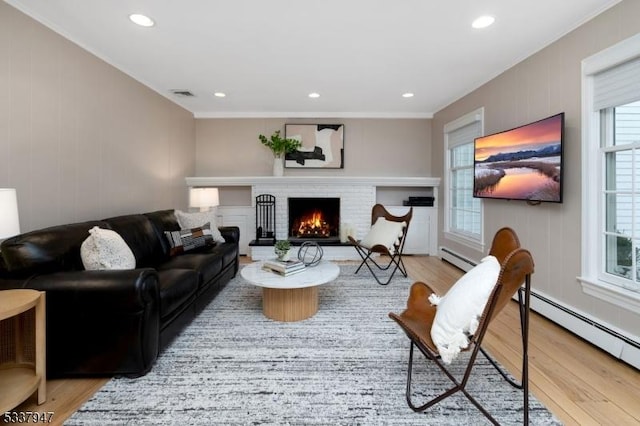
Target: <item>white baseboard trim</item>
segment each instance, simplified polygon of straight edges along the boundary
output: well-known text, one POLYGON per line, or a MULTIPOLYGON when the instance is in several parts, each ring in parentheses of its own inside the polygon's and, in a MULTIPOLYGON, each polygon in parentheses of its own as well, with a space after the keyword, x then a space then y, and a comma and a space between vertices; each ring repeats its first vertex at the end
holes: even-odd
POLYGON ((548 296, 537 291, 532 291, 531 304, 531 309, 586 340, 596 346, 640 370, 640 339, 636 336, 625 335, 621 331, 617 331, 614 327, 575 309, 555 300, 548 296))
MULTIPOLYGON (((572 307, 558 301, 538 291, 532 290, 531 295, 531 309, 587 341, 634 367, 640 369, 640 337, 625 334, 614 327, 572 307)), ((465 271, 470 269, 477 263, 445 247, 440 247, 440 254, 442 259, 465 271)))
POLYGON ((465 272, 468 271, 478 263, 468 259, 464 256, 450 249, 441 246, 439 251, 441 259, 447 262, 452 264, 465 272))

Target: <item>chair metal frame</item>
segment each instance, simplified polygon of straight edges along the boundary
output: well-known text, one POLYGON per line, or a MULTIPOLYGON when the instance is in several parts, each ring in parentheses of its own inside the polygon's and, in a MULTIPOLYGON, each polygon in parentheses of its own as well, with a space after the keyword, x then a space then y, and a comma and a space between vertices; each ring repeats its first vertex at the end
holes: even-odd
POLYGON ((490 254, 495 255, 501 265, 500 274, 481 317, 478 329, 474 335, 469 337, 470 343, 467 350, 471 351, 466 369, 461 379, 457 379, 444 365, 430 336, 431 325, 435 316, 436 307, 429 305, 428 298, 433 291, 426 283, 418 282, 412 286, 406 310, 399 315, 390 312, 389 316, 399 324, 410 339, 410 349, 407 376, 406 399, 410 408, 417 412, 421 412, 457 392, 461 392, 494 424, 500 424, 467 390, 466 386, 472 372, 479 351, 483 353, 500 374, 510 385, 523 391, 523 408, 524 424, 528 424, 529 414, 528 338, 531 277, 534 267, 533 259, 528 251, 521 248, 516 234, 509 228, 503 228, 496 233, 490 254), (522 342, 522 374, 519 382, 513 380, 481 346, 491 320, 498 314, 511 299, 517 291, 522 342), (411 385, 413 366, 414 347, 418 348, 426 358, 434 362, 439 368, 454 384, 451 388, 421 405, 416 405, 411 399, 411 385))
POLYGON ((360 242, 349 235, 348 239, 361 257, 362 261, 354 273, 357 274, 363 266, 367 267, 379 285, 388 285, 397 271, 400 271, 404 277, 408 276, 402 257, 407 233, 413 213, 413 206, 404 216, 396 216, 387 211, 385 207, 381 204, 377 204, 372 207, 371 222, 372 226, 381 216, 389 221, 406 223, 398 243, 393 245, 393 253, 385 245, 374 245, 371 247, 363 247, 360 242), (393 267, 391 273, 386 281, 384 281, 376 275, 374 267, 381 271, 386 271, 393 267), (375 254, 385 255, 389 257, 389 262, 385 264, 381 262, 377 262, 373 256, 375 254))
MULTIPOLYGON (((530 289, 530 279, 525 281, 525 285, 518 288, 518 300, 523 354, 520 381, 516 381, 488 354, 484 348, 480 347, 480 350, 487 359, 502 376, 508 382, 514 387, 520 389, 525 389, 528 396, 528 380, 524 379, 528 377, 528 345, 529 323, 530 289)), ((489 254, 495 256, 500 264, 504 263, 506 256, 516 249, 521 247, 519 239, 513 228, 503 227, 496 232, 493 239, 489 254)), ((528 398, 525 402, 526 409, 524 413, 528 413, 528 398)))

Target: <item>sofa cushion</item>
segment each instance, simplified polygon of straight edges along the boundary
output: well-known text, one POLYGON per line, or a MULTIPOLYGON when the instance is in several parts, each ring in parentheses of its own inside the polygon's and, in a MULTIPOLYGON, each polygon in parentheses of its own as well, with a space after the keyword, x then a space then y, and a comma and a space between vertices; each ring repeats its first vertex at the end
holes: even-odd
POLYGON ((169 256, 170 247, 167 240, 164 235, 164 231, 176 231, 180 230, 180 226, 178 223, 173 209, 168 210, 160 210, 143 214, 151 221, 151 222, 159 240, 160 240, 163 250, 168 259, 169 256))
POLYGON ((218 244, 205 250, 207 254, 208 253, 218 256, 222 257, 222 267, 224 268, 233 263, 236 262, 238 254, 238 244, 218 244))
POLYGON ((170 255, 173 256, 177 255, 203 247, 212 246, 215 244, 209 222, 200 227, 175 231, 165 231, 164 234, 170 245, 170 255))
POLYGON ((25 233, 5 240, 1 246, 1 253, 8 271, 26 275, 36 272, 40 274, 61 271, 75 271, 84 269, 80 253, 80 247, 89 234, 89 230, 95 226, 108 229, 108 225, 100 221, 85 222, 51 227, 25 233))
POLYGON ((132 251, 136 259, 137 267, 155 267, 159 260, 165 259, 165 256, 162 245, 150 221, 145 215, 138 214, 109 218, 104 220, 110 227, 113 230, 120 234, 132 251))
POLYGON ((171 269, 188 269, 198 272, 199 286, 201 287, 206 285, 222 271, 223 267, 223 259, 220 255, 205 253, 186 253, 186 254, 170 258, 169 260, 158 266, 158 270, 161 271, 171 269))
POLYGON ((112 230, 104 229, 95 226, 89 230, 89 235, 81 245, 81 256, 84 267, 88 270, 113 270, 134 269, 136 265, 136 260, 131 250, 119 234, 112 230))
POLYGON ((196 271, 181 269, 171 269, 169 270, 158 271, 160 299, 160 315, 161 319, 165 319, 174 315, 179 308, 195 298, 198 286, 198 279, 196 271))

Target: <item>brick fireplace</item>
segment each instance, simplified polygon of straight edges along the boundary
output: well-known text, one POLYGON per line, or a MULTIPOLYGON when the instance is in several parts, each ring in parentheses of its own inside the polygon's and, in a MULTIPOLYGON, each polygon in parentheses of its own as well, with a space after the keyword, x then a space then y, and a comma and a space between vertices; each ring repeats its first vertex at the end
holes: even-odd
POLYGON ((302 180, 297 182, 293 178, 285 181, 277 181, 264 184, 256 184, 252 186, 252 199, 261 194, 270 194, 276 196, 276 239, 286 239, 290 236, 289 229, 289 199, 298 199, 310 198, 308 194, 313 194, 313 198, 332 199, 339 200, 339 223, 348 223, 355 228, 357 235, 362 236, 367 232, 370 227, 371 208, 376 202, 376 191, 373 185, 340 185, 317 182, 313 183, 308 183, 302 180))

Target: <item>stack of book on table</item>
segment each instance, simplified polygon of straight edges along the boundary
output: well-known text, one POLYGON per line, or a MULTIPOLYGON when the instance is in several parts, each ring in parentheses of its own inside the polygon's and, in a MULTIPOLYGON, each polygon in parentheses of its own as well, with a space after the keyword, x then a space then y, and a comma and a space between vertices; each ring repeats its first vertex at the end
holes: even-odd
POLYGON ((283 261, 274 259, 272 260, 265 260, 263 264, 263 269, 268 271, 275 272, 283 276, 288 276, 302 272, 305 270, 305 266, 303 262, 297 259, 293 260, 283 261))

